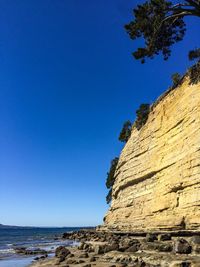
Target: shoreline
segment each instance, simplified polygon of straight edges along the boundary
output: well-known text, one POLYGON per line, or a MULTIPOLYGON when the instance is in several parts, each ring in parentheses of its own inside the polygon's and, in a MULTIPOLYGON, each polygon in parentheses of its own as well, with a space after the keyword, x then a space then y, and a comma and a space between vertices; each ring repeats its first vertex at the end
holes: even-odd
POLYGON ((73 241, 62 238, 63 233, 66 232, 78 231, 84 227, 64 228, 13 228, 12 227, 6 228, 4 226, 4 229, 0 229, 0 267, 26 267, 34 260, 32 259, 41 257, 45 258, 48 254, 48 258, 53 256, 56 248, 61 245, 70 246, 76 245, 73 241))
POLYGON ((0 259, 0 267, 17 267, 26 266, 30 266, 30 264, 32 264, 34 257, 24 257, 20 258, 14 257, 15 258, 0 259))
POLYGON ((29 267, 51 267, 55 266, 66 267, 124 267, 128 266, 143 267, 200 267, 200 235, 193 235, 181 236, 179 235, 174 237, 174 233, 170 234, 170 232, 161 234, 149 233, 144 237, 144 235, 140 236, 133 236, 134 234, 117 233, 94 231, 81 231, 77 232, 64 234, 63 237, 73 240, 79 241, 80 245, 77 247, 59 247, 54 257, 50 259, 40 260, 28 266, 29 267))

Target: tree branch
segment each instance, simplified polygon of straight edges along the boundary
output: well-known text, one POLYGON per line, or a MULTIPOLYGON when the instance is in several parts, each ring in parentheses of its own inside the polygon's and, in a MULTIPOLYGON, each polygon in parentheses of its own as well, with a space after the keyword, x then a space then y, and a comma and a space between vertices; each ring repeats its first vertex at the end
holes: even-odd
POLYGON ((173 13, 165 18, 163 21, 163 22, 171 18, 178 17, 191 16, 195 16, 200 17, 200 12, 198 12, 194 9, 185 9, 181 8, 179 9, 171 10, 173 13))
POLYGON ((195 15, 190 12, 186 11, 183 12, 179 13, 170 15, 165 18, 162 22, 162 23, 168 20, 168 19, 182 17, 186 16, 195 15))
POLYGON ((193 0, 184 0, 190 4, 188 5, 190 5, 200 10, 200 1, 197 2, 193 0))

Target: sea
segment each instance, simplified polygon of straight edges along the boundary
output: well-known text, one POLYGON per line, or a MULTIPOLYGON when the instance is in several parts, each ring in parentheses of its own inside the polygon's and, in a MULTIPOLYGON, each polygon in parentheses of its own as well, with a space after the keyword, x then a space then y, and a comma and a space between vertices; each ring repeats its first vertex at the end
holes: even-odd
POLYGON ((79 244, 75 241, 69 240, 62 240, 62 234, 66 232, 78 231, 83 228, 79 227, 73 228, 72 227, 58 228, 35 228, 37 227, 29 228, 6 228, 0 229, 0 267, 26 267, 30 265, 34 258, 41 255, 28 256, 20 255, 15 253, 15 248, 20 247, 25 247, 32 250, 37 249, 43 249, 47 251, 49 258, 53 256, 56 248, 61 245, 70 246, 75 246, 79 244))

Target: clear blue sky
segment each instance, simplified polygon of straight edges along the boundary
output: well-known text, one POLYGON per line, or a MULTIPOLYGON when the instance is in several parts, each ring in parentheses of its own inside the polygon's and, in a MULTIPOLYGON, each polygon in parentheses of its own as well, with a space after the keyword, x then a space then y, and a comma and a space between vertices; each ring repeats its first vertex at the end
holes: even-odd
POLYGON ((106 173, 109 168, 110 160, 119 154, 122 146, 118 141, 118 135, 124 121, 128 119, 133 121, 135 117, 135 111, 140 103, 148 102, 152 103, 170 84, 170 75, 177 71, 183 73, 189 64, 187 60, 187 52, 190 47, 194 48, 200 44, 199 27, 198 20, 189 20, 189 28, 185 40, 176 46, 169 61, 165 62, 159 57, 142 65, 138 61, 134 61, 131 55, 134 45, 123 29, 123 25, 131 20, 131 10, 135 5, 137 1, 125 0, 18 0, 0 0, 0 7, 0 223, 21 225, 50 226, 64 226, 93 225, 100 224, 108 207, 105 202, 106 190, 105 185, 106 173))

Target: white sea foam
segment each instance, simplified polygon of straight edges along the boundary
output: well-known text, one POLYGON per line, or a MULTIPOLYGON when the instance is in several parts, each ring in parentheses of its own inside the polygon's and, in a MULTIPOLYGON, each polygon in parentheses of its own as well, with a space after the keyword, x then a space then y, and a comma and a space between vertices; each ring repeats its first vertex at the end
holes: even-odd
POLYGON ((15 253, 14 249, 10 248, 6 249, 0 249, 0 256, 2 254, 6 254, 15 253))

